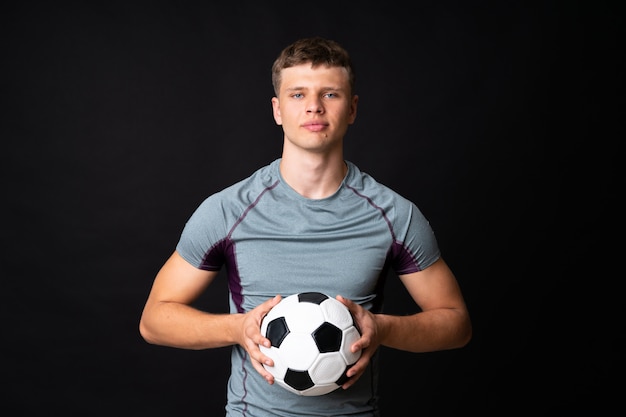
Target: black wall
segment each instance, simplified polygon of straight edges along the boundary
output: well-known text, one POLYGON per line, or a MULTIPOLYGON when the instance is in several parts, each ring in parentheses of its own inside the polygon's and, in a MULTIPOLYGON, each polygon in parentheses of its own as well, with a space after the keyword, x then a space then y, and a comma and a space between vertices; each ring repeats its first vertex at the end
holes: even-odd
MULTIPOLYGON (((234 2, 227 6, 185 2, 111 2, 98 3, 20 2, 2 6, 2 163, 3 203, 2 306, 3 406, 11 415, 154 416, 222 416, 230 349, 194 352, 147 345, 138 334, 138 321, 154 275, 173 250, 186 219, 204 198, 280 156, 282 136, 271 115, 270 67, 279 50, 300 36, 321 35, 340 41, 352 54, 358 73, 359 114, 346 139, 346 158, 418 204, 433 225, 445 257, 457 275, 472 314, 475 334, 467 348, 419 355, 383 349, 381 402, 388 417, 393 409, 412 409, 410 415, 447 416, 462 414, 508 415, 512 412, 582 410, 611 406, 618 387, 607 382, 623 371, 624 308, 615 286, 624 276, 609 264, 621 254, 620 245, 607 240, 617 224, 608 220, 625 188, 617 175, 619 135, 623 133, 623 65, 619 63, 623 18, 611 3, 543 2, 419 2, 407 5, 336 2, 234 2)), ((402 314, 413 312, 408 296, 393 277, 387 287, 387 311, 402 314)), ((227 311, 226 289, 223 275, 199 304, 213 311, 227 311)))

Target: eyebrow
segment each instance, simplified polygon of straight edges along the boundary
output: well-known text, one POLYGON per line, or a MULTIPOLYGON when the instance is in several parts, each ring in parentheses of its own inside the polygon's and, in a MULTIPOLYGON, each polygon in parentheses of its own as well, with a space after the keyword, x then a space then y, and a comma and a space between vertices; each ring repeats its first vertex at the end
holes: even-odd
MULTIPOLYGON (((289 87, 285 88, 285 91, 294 91, 307 90, 311 89, 309 87, 301 86, 296 86, 294 87, 289 87)), ((320 90, 325 91, 343 91, 344 89, 340 87, 326 86, 325 87, 321 87, 320 90)))

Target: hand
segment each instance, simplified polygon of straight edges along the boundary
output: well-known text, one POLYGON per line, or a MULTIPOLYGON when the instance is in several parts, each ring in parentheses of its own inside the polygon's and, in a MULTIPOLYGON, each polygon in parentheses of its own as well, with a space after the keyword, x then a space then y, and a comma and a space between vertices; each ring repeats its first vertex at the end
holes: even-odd
POLYGON ((281 301, 281 296, 278 295, 273 298, 266 301, 243 315, 242 334, 241 341, 238 343, 248 352, 253 366, 270 385, 274 383, 274 376, 263 367, 263 363, 269 366, 274 366, 272 359, 262 353, 258 345, 262 345, 268 348, 271 346, 270 340, 262 336, 260 329, 262 320, 273 307, 281 301))
POLYGON ((351 351, 355 352, 361 349, 361 355, 359 360, 347 371, 348 381, 343 384, 341 388, 346 389, 353 385, 362 375, 365 371, 372 357, 380 345, 379 331, 375 315, 358 304, 337 294, 336 299, 348 307, 353 316, 362 336, 351 346, 351 351))

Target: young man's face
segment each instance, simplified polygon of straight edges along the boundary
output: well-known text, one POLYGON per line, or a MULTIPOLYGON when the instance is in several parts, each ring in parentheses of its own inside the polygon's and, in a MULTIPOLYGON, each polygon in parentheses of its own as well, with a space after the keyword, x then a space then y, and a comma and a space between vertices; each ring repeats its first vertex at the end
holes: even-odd
POLYGON ((273 113, 276 123, 283 127, 286 143, 313 152, 321 152, 328 151, 338 146, 342 146, 342 141, 348 127, 355 120, 358 97, 351 95, 348 74, 345 68, 320 66, 312 68, 310 64, 306 64, 288 68, 282 70, 279 97, 272 98, 273 113))

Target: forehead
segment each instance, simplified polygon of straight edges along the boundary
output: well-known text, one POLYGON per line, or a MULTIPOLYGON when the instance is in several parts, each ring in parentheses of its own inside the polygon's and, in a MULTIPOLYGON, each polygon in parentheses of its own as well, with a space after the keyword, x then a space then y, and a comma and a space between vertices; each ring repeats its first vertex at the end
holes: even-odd
POLYGON ((349 78, 347 70, 343 67, 332 67, 321 65, 314 67, 308 64, 299 65, 283 69, 281 73, 281 90, 299 88, 324 88, 349 89, 349 78))

